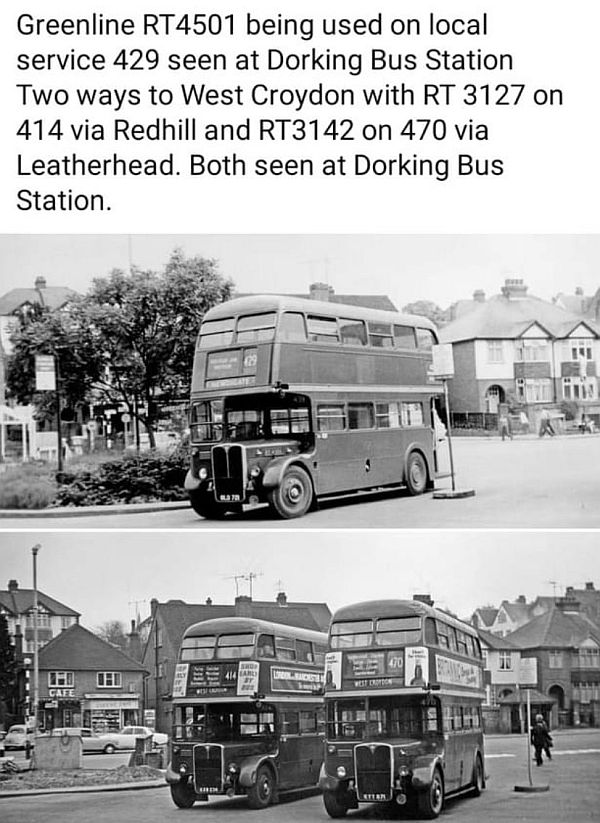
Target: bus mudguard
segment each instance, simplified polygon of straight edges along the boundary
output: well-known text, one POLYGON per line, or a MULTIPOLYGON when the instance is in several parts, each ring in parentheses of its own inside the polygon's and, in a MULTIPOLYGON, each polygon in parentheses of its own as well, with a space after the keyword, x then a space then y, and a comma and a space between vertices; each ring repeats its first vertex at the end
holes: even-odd
POLYGON ((192 474, 191 470, 188 470, 185 477, 184 486, 185 490, 189 491, 193 491, 199 489, 203 482, 205 482, 196 477, 192 474))
POLYGON ((419 758, 422 764, 413 768, 412 775, 412 787, 418 790, 425 790, 430 786, 436 766, 437 768, 438 766, 444 776, 444 771, 442 759, 440 757, 436 757, 426 763, 422 763, 423 758, 419 758))
POLYGON ((325 763, 322 763, 320 769, 318 784, 319 788, 324 791, 335 791, 339 788, 340 782, 339 778, 329 775, 326 771, 325 763))
POLYGON ((266 763, 271 767, 274 773, 276 782, 278 779, 278 771, 272 755, 266 755, 263 754, 252 757, 245 758, 240 770, 239 781, 239 785, 245 788, 249 788, 255 784, 258 770, 260 766, 266 763))
POLYGON ((291 464, 296 464, 302 467, 309 475, 312 483, 312 477, 305 462, 298 460, 298 455, 291 455, 279 457, 270 462, 262 478, 262 484, 263 488, 274 488, 279 485, 285 472, 291 464))

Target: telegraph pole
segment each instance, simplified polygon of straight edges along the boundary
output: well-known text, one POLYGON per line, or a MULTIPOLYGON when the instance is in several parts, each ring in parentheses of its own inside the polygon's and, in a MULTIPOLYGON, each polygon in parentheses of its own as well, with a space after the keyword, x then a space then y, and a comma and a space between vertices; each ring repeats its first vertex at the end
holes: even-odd
POLYGON ((39 660, 38 637, 38 601, 37 578, 37 555, 41 547, 40 543, 32 546, 33 568, 33 599, 34 635, 34 666, 33 711, 33 725, 34 739, 37 732, 38 724, 39 690, 39 660))

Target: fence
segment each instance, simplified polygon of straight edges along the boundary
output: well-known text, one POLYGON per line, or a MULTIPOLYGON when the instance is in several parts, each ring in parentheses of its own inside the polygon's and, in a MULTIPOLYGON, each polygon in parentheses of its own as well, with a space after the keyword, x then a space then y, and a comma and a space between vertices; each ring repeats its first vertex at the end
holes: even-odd
POLYGON ((473 429, 494 430, 498 429, 498 413, 476 412, 451 412, 450 416, 452 429, 473 429))

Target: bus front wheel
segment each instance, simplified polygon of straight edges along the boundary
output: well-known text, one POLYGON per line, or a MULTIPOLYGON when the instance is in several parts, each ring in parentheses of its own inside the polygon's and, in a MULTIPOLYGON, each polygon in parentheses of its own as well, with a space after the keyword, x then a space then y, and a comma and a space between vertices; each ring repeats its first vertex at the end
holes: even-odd
POLYGON ((338 792, 332 791, 324 790, 323 795, 324 806, 328 814, 331 818, 338 819, 344 817, 348 811, 348 807, 338 792))
POLYGON ((171 785, 170 787, 172 800, 178 808, 188 809, 193 806, 196 798, 193 790, 187 782, 180 782, 171 785))
POLYGON ((427 466, 424 457, 418 452, 411 452, 407 460, 405 481, 410 495, 418 495, 423 493, 427 487, 428 475, 427 466))
POLYGON ((249 807, 253 809, 265 809, 272 801, 274 796, 275 786, 274 776, 272 770, 266 766, 261 766, 258 771, 255 784, 247 790, 249 807))
POLYGON ((426 819, 434 819, 438 817, 442 810, 444 801, 444 787, 442 774, 438 768, 435 768, 431 782, 427 790, 419 795, 418 800, 419 811, 422 817, 426 819))
POLYGON ((473 776, 472 789, 472 796, 477 797, 481 794, 484 788, 484 774, 483 765, 481 757, 477 755, 473 776))
POLYGON ((195 512, 202 517, 206 519, 223 519, 227 513, 228 509, 215 501, 212 492, 200 491, 189 492, 190 503, 195 512))
POLYGON ((269 504, 278 516, 284 519, 289 519, 302 516, 309 510, 313 497, 312 483, 308 474, 302 467, 292 466, 286 470, 279 484, 268 492, 269 504))

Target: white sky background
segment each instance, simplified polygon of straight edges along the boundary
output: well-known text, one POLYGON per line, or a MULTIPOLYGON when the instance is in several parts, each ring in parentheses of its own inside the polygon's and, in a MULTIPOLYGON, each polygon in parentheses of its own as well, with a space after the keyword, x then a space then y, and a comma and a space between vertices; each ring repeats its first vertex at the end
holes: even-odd
MULTIPOLYGON (((568 584, 580 589, 590 580, 600 589, 600 556, 596 532, 470 532, 409 530, 393 532, 336 532, 294 533, 156 532, 5 532, 0 535, 0 587, 5 589, 9 579, 17 579, 21 588, 32 588, 32 546, 41 543, 37 566, 39 590, 80 612, 82 625, 92 628, 115 618, 128 625, 138 608, 142 617, 148 616, 150 599, 181 599, 189 603, 202 603, 210 596, 215 604, 233 603, 236 591, 233 575, 256 573, 253 590, 254 599, 273 600, 281 587, 291 600, 327 602, 332 610, 352 602, 378 598, 411 598, 414 593, 430 593, 436 603, 466 618, 477 607, 514 599, 523 593, 530 601, 538 595, 553 595, 553 581, 560 596, 568 584)), ((239 594, 248 594, 248 583, 239 581, 239 594)))
POLYGON ((444 309, 457 300, 471 298, 474 290, 482 288, 488 296, 499 293, 506 277, 523 277, 532 295, 548 299, 560 292, 572 294, 579 285, 588 296, 600 287, 600 235, 241 235, 122 235, 0 235, 0 293, 15 287, 32 287, 36 276, 43 275, 51 286, 67 286, 84 293, 94 277, 107 275, 113 268, 127 269, 130 260, 139 267, 161 270, 174 248, 180 246, 187 255, 199 254, 219 261, 221 273, 233 279, 239 292, 307 292, 310 282, 326 281, 339 293, 367 293, 388 294, 398 308, 417 299, 431 299, 444 309))

